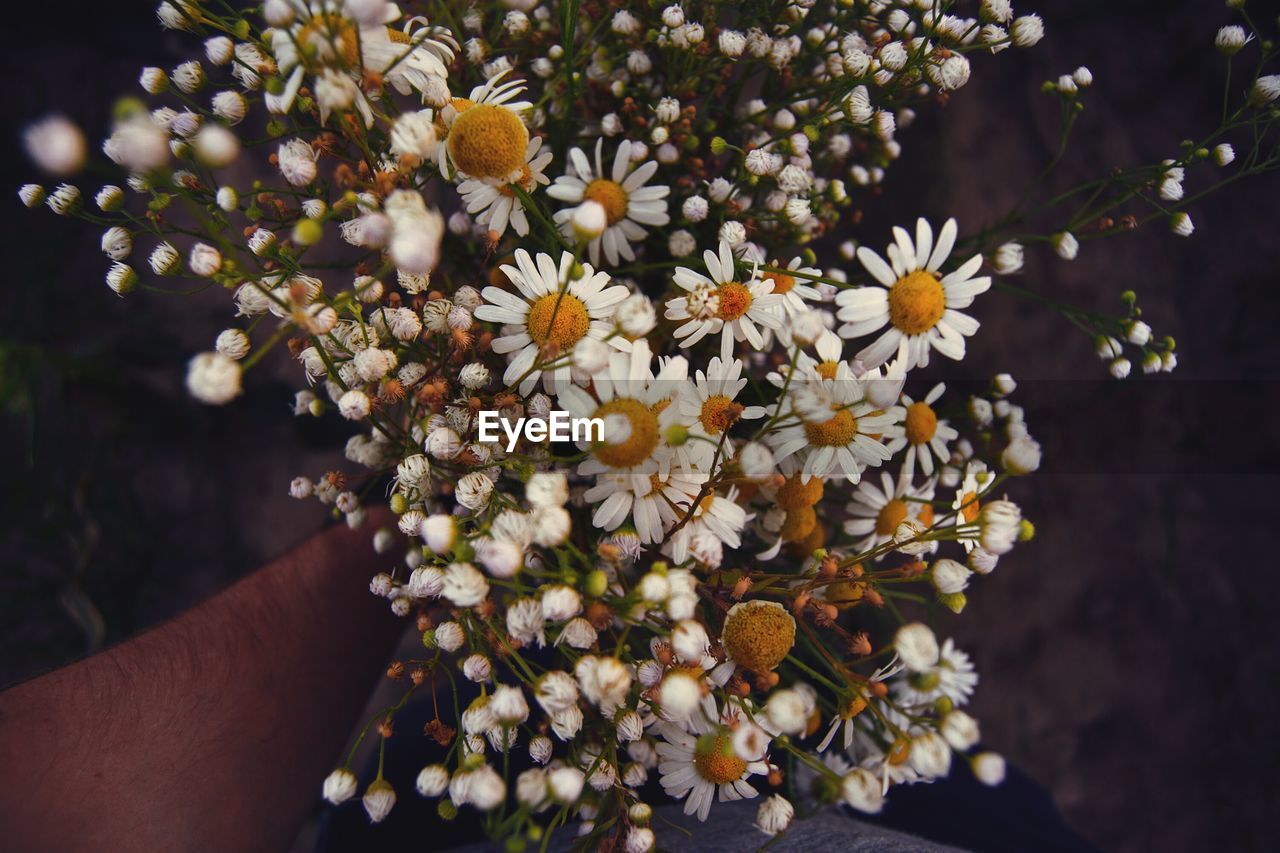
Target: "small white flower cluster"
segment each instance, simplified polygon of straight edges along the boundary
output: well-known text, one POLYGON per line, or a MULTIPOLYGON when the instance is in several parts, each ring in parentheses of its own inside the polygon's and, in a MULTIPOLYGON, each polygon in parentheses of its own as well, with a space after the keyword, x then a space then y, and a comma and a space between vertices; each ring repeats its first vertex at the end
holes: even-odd
MULTIPOLYGON (((978 724, 962 710, 978 680, 968 656, 917 620, 872 637, 871 628, 920 599, 905 582, 959 614, 972 581, 1033 532, 1001 485, 1038 469, 1041 455, 1003 373, 984 397, 948 399, 944 384, 905 390, 934 356, 960 361, 980 325, 969 310, 999 276, 1022 270, 1027 238, 990 247, 962 236, 956 220, 896 227, 883 251, 846 241, 828 265, 809 244, 837 231, 902 153, 897 135, 924 102, 959 91, 971 77, 970 57, 1036 44, 1045 32, 1037 15, 1016 16, 1008 0, 982 0, 970 19, 915 0, 860 4, 794 0, 777 9, 697 3, 616 9, 599 43, 585 14, 550 0, 476 4, 444 25, 380 0, 266 1, 252 24, 216 4, 166 0, 157 11, 162 25, 203 38, 201 57, 139 77, 152 108, 131 101, 101 149, 125 174, 94 195, 109 286, 122 296, 140 287, 134 254, 151 273, 228 289, 239 321, 190 362, 186 385, 197 400, 224 405, 242 392, 245 374, 275 344, 287 346, 306 381, 292 401, 296 416, 338 415, 357 427, 344 449, 353 469, 293 480, 290 495, 317 501, 358 527, 384 484, 393 521, 372 536, 382 563, 369 588, 420 630, 425 655, 391 668, 415 687, 463 677, 458 714, 441 702, 422 749, 437 750, 415 784, 449 818, 462 806, 499 814, 504 834, 537 837, 571 813, 587 835, 637 853, 656 844, 642 790, 650 775, 703 820, 715 801, 754 797, 792 775, 823 775, 821 800, 877 812, 889 786, 943 777, 958 756, 988 785, 1004 775, 999 755, 974 753, 978 724), (544 421, 556 411, 602 423, 605 432, 568 447, 525 435, 499 445, 482 439, 480 412, 544 421), (513 750, 525 750, 535 766, 510 780, 496 770, 513 750)), ((83 134, 61 116, 31 126, 25 138, 38 166, 57 176, 73 175, 88 155, 83 134)), ((1099 338, 1114 374, 1128 373, 1121 342, 1141 349, 1143 370, 1173 368, 1172 341, 1156 342, 1130 298, 1129 313, 1099 338)), ((1179 201, 1189 157, 1231 163, 1231 147, 1166 162, 1152 185, 1168 203, 1179 201)), ((80 189, 26 185, 20 199, 65 215, 84 214, 80 189)), ((756 826, 768 836, 786 830, 798 805, 777 793, 762 799, 756 826)), ((397 795, 381 774, 362 794, 370 820, 383 820, 397 795)), ((344 767, 323 784, 330 803, 354 798, 359 780, 344 767)), ((1072 104, 1093 78, 1083 67, 1050 86, 1072 104)), ((1060 257, 1075 258, 1080 241, 1066 228, 1050 241, 1060 257)), ((1255 109, 1275 101, 1274 83, 1259 78, 1249 99, 1255 109)), ((1241 34, 1223 31, 1218 48, 1239 51, 1241 34)))

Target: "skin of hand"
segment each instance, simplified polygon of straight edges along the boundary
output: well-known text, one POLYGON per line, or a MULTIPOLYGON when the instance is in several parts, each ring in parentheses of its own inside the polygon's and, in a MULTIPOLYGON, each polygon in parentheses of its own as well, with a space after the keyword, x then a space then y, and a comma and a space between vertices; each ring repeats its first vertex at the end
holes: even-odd
POLYGON ((391 616, 387 602, 369 595, 368 580, 381 565, 370 544, 375 518, 356 531, 336 525, 179 617, 109 650, 0 693, 0 846, 9 851, 281 851, 289 848, 308 813, 317 804, 322 779, 342 761, 339 754, 405 623, 391 616))

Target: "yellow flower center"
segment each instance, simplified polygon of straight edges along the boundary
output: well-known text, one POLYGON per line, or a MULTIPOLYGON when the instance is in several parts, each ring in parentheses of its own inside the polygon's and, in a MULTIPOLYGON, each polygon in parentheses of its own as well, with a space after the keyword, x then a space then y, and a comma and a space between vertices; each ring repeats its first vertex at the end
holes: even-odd
POLYGON ((719 305, 717 316, 725 322, 731 322, 740 318, 748 312, 753 302, 753 298, 749 289, 741 283, 735 281, 731 281, 720 285, 718 289, 718 297, 719 305))
POLYGON ((939 280, 929 272, 917 270, 896 281, 890 289, 888 296, 890 320, 893 326, 905 334, 912 335, 922 334, 935 326, 945 311, 945 292, 939 280))
POLYGON ((529 337, 541 347, 548 346, 558 352, 569 349, 587 334, 590 322, 586 307, 580 299, 568 293, 558 292, 541 296, 530 308, 527 325, 529 337))
POLYGON ((401 30, 397 30, 389 26, 385 28, 389 40, 394 43, 407 45, 412 44, 412 40, 408 33, 401 30))
POLYGON ((631 433, 625 441, 614 444, 602 444, 595 449, 595 456, 606 465, 617 468, 631 468, 644 462, 659 442, 659 426, 657 414, 642 402, 631 398, 619 398, 599 406, 592 417, 603 419, 611 415, 620 415, 626 417, 631 427, 631 433))
POLYGON ((936 414, 930 406, 923 402, 916 402, 907 407, 905 422, 905 430, 908 441, 913 445, 924 444, 932 440, 936 432, 938 419, 936 414))
POLYGON ((454 121, 447 139, 448 151, 458 169, 468 175, 475 177, 504 178, 524 165, 524 157, 529 138, 527 128, 514 112, 504 107, 486 104, 477 104, 462 110, 454 121))
POLYGON ((336 13, 323 13, 315 16, 297 31, 295 38, 300 47, 304 64, 336 55, 350 68, 359 65, 360 55, 358 34, 355 25, 349 20, 336 13))
POLYGON ((860 696, 855 696, 842 706, 839 712, 841 719, 849 720, 855 717, 863 711, 867 706, 866 700, 860 696))
POLYGON ((806 506, 788 510, 779 534, 781 539, 786 542, 800 542, 810 535, 817 526, 817 519, 815 510, 811 507, 806 506))
POLYGON ((804 430, 809 443, 814 446, 829 447, 847 446, 851 443, 858 432, 858 421, 847 408, 836 411, 831 419, 820 423, 804 423, 804 430))
POLYGON ((763 278, 773 282, 773 293, 778 294, 785 294, 791 291, 796 284, 796 280, 794 276, 788 274, 769 272, 763 273, 763 278))
POLYGON ((776 501, 781 508, 789 510, 813 506, 822 499, 824 492, 823 480, 815 476, 804 483, 799 473, 785 479, 783 485, 777 490, 776 501))
POLYGON ((895 498, 886 503, 878 513, 876 523, 876 533, 882 536, 892 536, 896 531, 898 527, 906 518, 908 514, 908 507, 905 501, 895 498))
POLYGON ((866 584, 860 581, 856 582, 850 581, 838 581, 827 586, 824 597, 830 603, 840 605, 850 605, 860 600, 865 596, 866 584))
POLYGON ((702 778, 714 784, 727 784, 741 779, 747 770, 747 764, 732 751, 730 737, 726 734, 702 737, 695 748, 694 761, 695 769, 702 778))
POLYGON ((779 603, 755 600, 736 605, 729 613, 724 624, 723 641, 725 648, 733 659, 746 668, 758 673, 769 672, 779 665, 795 643, 796 626, 793 617, 779 603))
POLYGON ((818 375, 825 379, 833 379, 836 377, 840 362, 836 361, 825 361, 818 364, 815 369, 818 375))
POLYGON ((978 519, 980 512, 980 506, 975 492, 969 491, 962 496, 960 513, 966 523, 973 523, 978 519))
POLYGON ((597 179, 588 184, 584 192, 584 199, 594 201, 600 204, 605 211, 607 225, 614 225, 625 218, 628 207, 628 195, 626 191, 619 183, 605 179, 597 179))
POLYGON ((743 407, 733 401, 725 395, 711 395, 703 404, 699 418, 702 425, 709 434, 717 435, 723 432, 735 423, 740 416, 743 407))

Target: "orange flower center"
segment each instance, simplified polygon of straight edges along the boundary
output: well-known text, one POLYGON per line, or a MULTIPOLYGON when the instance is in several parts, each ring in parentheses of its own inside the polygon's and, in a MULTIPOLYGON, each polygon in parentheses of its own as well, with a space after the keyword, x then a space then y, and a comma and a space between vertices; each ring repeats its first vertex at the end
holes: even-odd
POLYGON ((848 409, 841 409, 836 411, 831 419, 820 423, 804 423, 804 430, 809 443, 814 446, 833 447, 847 446, 851 443, 858 432, 858 421, 848 409))
POLYGON ((908 514, 908 507, 905 501, 895 498, 886 503, 878 513, 876 523, 876 533, 881 536, 892 536, 896 531, 898 527, 906 518, 908 514))
POLYGON ((966 523, 973 523, 978 519, 980 512, 980 506, 975 492, 969 491, 962 496, 960 513, 966 523))
POLYGON ((922 334, 935 326, 943 315, 945 308, 945 292, 939 280, 929 272, 917 270, 896 281, 890 289, 888 296, 890 320, 893 326, 905 334, 912 335, 922 334))
POLYGON ((836 377, 840 362, 836 361, 825 361, 818 364, 815 369, 818 375, 825 379, 833 379, 836 377))
POLYGON ((791 291, 796 284, 796 280, 794 276, 782 273, 767 272, 763 274, 763 278, 773 282, 773 293, 778 294, 785 294, 791 291))
POLYGON ((724 395, 711 395, 703 404, 699 418, 702 425, 709 434, 718 435, 730 427, 740 417, 743 407, 724 395))
POLYGON ((720 285, 717 292, 719 304, 717 316, 726 322, 731 322, 745 315, 749 310, 752 304, 753 298, 749 289, 741 283, 735 281, 731 281, 720 285))
POLYGON ((751 671, 761 673, 772 671, 780 664, 794 645, 796 630, 795 620, 783 607, 775 603, 756 600, 735 606, 728 615, 724 624, 723 641, 725 648, 733 659, 751 671))
POLYGON ((817 518, 815 510, 810 506, 801 506, 787 511, 783 524, 779 532, 780 538, 786 542, 800 542, 810 535, 817 526, 817 518))
POLYGON ((783 484, 776 493, 776 501, 783 509, 790 510, 813 506, 822 499, 824 492, 823 479, 816 477, 810 478, 807 482, 803 481, 800 474, 795 474, 785 480, 783 484))
POLYGON ((732 751, 730 739, 725 733, 700 739, 695 749, 694 764, 699 775, 704 779, 716 785, 732 783, 742 778, 747 769, 747 764, 732 751))
POLYGON ((936 414, 930 406, 923 402, 916 402, 907 407, 905 422, 905 430, 908 441, 913 445, 924 444, 932 440, 936 432, 938 419, 936 414))
POLYGON ((620 398, 608 402, 597 408, 592 417, 602 419, 612 415, 626 416, 632 431, 626 440, 615 444, 609 443, 599 445, 594 453, 601 462, 614 468, 631 468, 644 462, 659 442, 659 426, 657 414, 642 402, 631 398, 620 398))
POLYGON ((584 199, 594 201, 600 204, 605 211, 607 225, 614 225, 625 218, 628 206, 628 195, 626 191, 619 183, 605 179, 597 179, 588 184, 584 192, 584 199))
POLYGON ((458 169, 474 177, 504 178, 524 165, 524 157, 529 138, 528 131, 523 122, 515 113, 506 107, 487 104, 475 104, 461 110, 454 121, 447 139, 448 151, 458 169))
POLYGON ((549 346, 558 352, 569 349, 587 334, 590 323, 586 307, 580 299, 568 293, 558 292, 541 296, 530 308, 527 325, 529 337, 540 346, 549 346))

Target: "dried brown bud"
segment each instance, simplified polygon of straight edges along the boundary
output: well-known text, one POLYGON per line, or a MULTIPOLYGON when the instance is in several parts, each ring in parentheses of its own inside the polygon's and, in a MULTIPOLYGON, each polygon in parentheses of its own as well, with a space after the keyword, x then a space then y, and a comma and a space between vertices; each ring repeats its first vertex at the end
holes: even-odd
POLYGON ((848 641, 848 648, 853 655, 863 656, 869 655, 872 651, 872 647, 867 632, 862 631, 852 635, 848 641))
POLYGON ((605 604, 601 601, 597 600, 592 602, 586 607, 585 616, 587 619, 597 631, 602 631, 607 629, 612 622, 614 614, 612 610, 605 604))
POLYGON ((453 740, 455 733, 454 729, 439 719, 435 719, 425 725, 424 732, 427 736, 432 738, 441 746, 448 746, 453 740))

